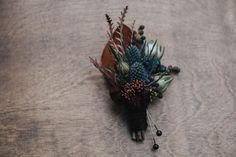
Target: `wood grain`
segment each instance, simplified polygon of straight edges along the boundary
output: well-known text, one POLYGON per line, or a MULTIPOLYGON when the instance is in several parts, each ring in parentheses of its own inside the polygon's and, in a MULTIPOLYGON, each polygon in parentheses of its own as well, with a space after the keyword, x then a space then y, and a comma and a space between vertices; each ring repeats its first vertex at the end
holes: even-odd
POLYGON ((92 1, 88 0, 0 0, 0 139, 0 157, 108 157, 112 156, 137 157, 153 156, 172 157, 236 157, 236 115, 235 111, 236 97, 236 13, 236 0, 230 0, 223 1, 217 0, 174 0, 139 0, 135 1, 99 0, 92 1), (151 40, 157 38, 159 42, 166 46, 166 52, 163 58, 163 63, 178 65, 182 70, 165 94, 162 100, 156 102, 149 109, 163 132, 163 136, 157 139, 161 149, 157 152, 149 151, 152 145, 150 129, 146 133, 146 138, 143 144, 139 144, 132 142, 123 117, 123 111, 112 103, 101 75, 89 62, 89 56, 99 58, 107 41, 106 31, 108 30, 104 14, 108 12, 115 22, 125 4, 130 6, 126 21, 129 26, 136 18, 136 29, 139 25, 144 24, 146 37, 151 40))

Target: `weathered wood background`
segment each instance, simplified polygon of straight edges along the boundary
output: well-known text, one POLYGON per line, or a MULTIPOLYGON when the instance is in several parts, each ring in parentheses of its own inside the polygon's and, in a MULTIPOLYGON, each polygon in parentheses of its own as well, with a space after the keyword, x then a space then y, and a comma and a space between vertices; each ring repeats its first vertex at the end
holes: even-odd
POLYGON ((235 110, 236 96, 236 0, 140 0, 136 1, 106 0, 0 0, 0 157, 112 157, 143 157, 147 156, 172 157, 236 157, 236 114, 235 110), (123 7, 128 4, 129 12, 125 22, 130 25, 136 18, 136 28, 141 24, 146 25, 145 32, 148 39, 156 39, 166 46, 166 52, 162 63, 178 65, 183 70, 175 79, 165 94, 162 100, 151 106, 151 111, 164 135, 157 140, 160 145, 158 152, 149 151, 152 145, 150 130, 146 131, 146 139, 142 145, 131 141, 121 110, 112 103, 101 75, 89 62, 88 56, 99 58, 107 38, 106 32, 107 26, 104 14, 109 13, 116 21, 123 7))

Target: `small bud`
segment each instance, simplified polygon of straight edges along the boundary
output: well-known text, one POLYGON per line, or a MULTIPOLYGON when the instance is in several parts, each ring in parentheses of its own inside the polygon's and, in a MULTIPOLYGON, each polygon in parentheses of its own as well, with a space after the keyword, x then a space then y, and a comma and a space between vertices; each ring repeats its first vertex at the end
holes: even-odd
POLYGON ((140 39, 144 41, 146 38, 145 36, 141 36, 141 38, 140 39))
POLYGON ((117 65, 118 70, 124 75, 128 74, 129 70, 129 66, 126 62, 122 61, 120 61, 117 65))
POLYGON ((139 30, 142 30, 146 27, 144 25, 140 25, 139 28, 139 30))
MULTIPOLYGON (((157 73, 153 75, 153 80, 155 81, 159 80, 162 76, 161 73, 157 73)), ((158 86, 158 85, 157 84, 157 86, 158 86)))
POLYGON ((158 88, 161 93, 162 93, 166 90, 168 86, 171 82, 173 79, 170 75, 167 75, 163 76, 159 79, 157 83, 159 84, 159 87, 158 88))
POLYGON ((142 34, 143 36, 144 32, 143 30, 139 30, 138 32, 141 36, 142 34))

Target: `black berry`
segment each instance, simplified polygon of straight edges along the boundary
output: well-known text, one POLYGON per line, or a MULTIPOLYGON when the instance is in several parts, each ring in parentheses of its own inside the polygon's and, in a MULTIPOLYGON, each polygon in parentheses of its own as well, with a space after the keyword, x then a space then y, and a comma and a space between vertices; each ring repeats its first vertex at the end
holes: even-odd
POLYGON ((159 149, 159 145, 155 143, 153 146, 153 150, 155 150, 159 149))
POLYGON ((146 27, 144 25, 140 25, 139 30, 142 30, 146 27))
POLYGON ((162 131, 161 130, 157 130, 156 133, 157 136, 161 136, 162 135, 162 131))

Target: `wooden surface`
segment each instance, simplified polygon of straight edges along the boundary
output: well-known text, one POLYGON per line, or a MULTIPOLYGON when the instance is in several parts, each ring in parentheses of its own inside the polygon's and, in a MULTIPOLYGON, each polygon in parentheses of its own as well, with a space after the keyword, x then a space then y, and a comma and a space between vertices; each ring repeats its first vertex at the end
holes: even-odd
POLYGON ((97 0, 0 0, 0 139, 0 157, 7 157, 144 157, 148 156, 169 157, 236 157, 236 115, 235 111, 236 93, 236 0, 230 0, 173 0, 141 0, 135 1, 97 0), (107 25, 103 14, 108 13, 116 20, 125 4, 129 4, 129 12, 125 23, 130 24, 136 19, 136 28, 141 24, 146 25, 145 32, 148 39, 156 39, 167 47, 163 60, 164 64, 172 64, 180 66, 182 70, 165 93, 164 98, 150 107, 150 111, 163 132, 163 136, 157 139, 161 149, 157 152, 150 151, 152 144, 150 130, 146 131, 146 138, 143 144, 138 144, 130 140, 130 136, 122 115, 123 111, 113 105, 101 75, 89 62, 88 56, 100 58, 107 37, 106 33, 107 25))

